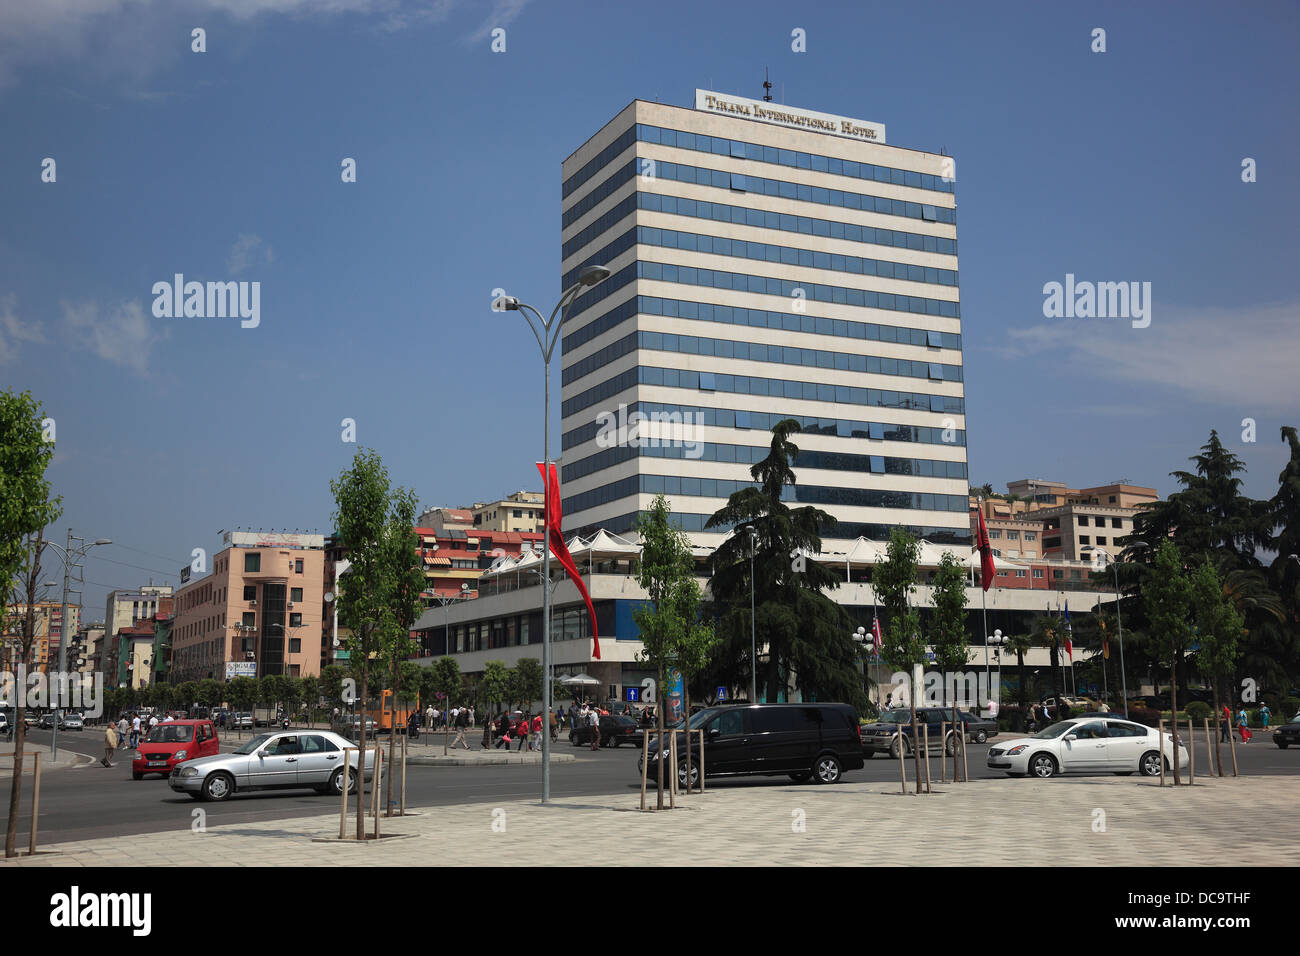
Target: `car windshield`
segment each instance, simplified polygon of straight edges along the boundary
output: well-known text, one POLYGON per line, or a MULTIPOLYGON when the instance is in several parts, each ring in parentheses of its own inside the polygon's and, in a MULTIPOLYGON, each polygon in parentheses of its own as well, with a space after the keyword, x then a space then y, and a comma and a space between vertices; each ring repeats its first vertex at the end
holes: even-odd
MULTIPOLYGON (((716 708, 711 708, 696 712, 690 717, 689 726, 692 730, 699 729, 720 711, 716 708)), ((675 730, 679 730, 683 729, 684 720, 680 719, 675 722, 666 726, 666 729, 675 730)))
POLYGON ((910 710, 890 710, 882 712, 877 722, 891 724, 911 724, 910 710))
POLYGON ((146 743, 181 743, 190 742, 193 738, 193 727, 188 725, 160 724, 148 733, 145 739, 146 743))
POLYGON ((233 754, 242 755, 248 755, 254 753, 273 738, 271 734, 261 734, 252 738, 246 743, 232 752, 233 754))
POLYGON ((1038 733, 1033 735, 1033 739, 1054 739, 1062 735, 1075 727, 1077 722, 1073 721, 1063 721, 1048 726, 1038 733))

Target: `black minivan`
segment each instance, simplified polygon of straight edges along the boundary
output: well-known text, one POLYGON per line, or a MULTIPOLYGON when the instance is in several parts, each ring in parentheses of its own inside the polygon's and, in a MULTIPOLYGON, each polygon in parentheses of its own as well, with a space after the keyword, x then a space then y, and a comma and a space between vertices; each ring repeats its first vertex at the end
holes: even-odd
MULTIPOLYGON (((798 782, 836 783, 845 770, 861 769, 864 764, 856 710, 847 703, 773 703, 709 707, 691 716, 690 730, 705 730, 704 767, 706 776, 785 775, 798 782)), ((692 732, 690 778, 693 787, 699 781, 699 735, 692 732)), ((687 782, 687 761, 678 727, 678 783, 684 788, 687 782)), ((640 760, 649 760, 648 774, 654 776, 661 749, 652 738, 650 749, 640 760)), ((663 749, 662 757, 669 760, 670 754, 663 749)))

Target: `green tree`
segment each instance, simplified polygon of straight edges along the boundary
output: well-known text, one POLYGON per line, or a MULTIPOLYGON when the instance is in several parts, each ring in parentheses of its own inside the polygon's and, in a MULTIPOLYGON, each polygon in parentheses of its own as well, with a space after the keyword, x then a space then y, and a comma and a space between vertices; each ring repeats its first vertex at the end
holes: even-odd
MULTIPOLYGON (((725 660, 749 660, 752 630, 757 645, 768 650, 765 676, 766 700, 778 701, 792 677, 806 699, 846 700, 862 706, 862 690, 857 668, 857 649, 852 639, 853 622, 845 610, 828 595, 842 583, 833 568, 807 558, 821 550, 821 530, 834 528, 836 521, 829 513, 813 507, 790 508, 784 500, 797 481, 791 466, 800 452, 790 437, 801 428, 792 418, 774 425, 768 456, 749 468, 756 485, 730 494, 727 504, 708 519, 706 530, 735 530, 713 551, 709 586, 715 605, 723 610, 718 630, 723 639, 720 656, 725 660), (756 603, 750 614, 751 595, 756 603)), ((741 683, 741 674, 731 673, 723 683, 741 683)))
MULTIPOLYGON (((957 674, 965 670, 969 660, 968 641, 965 625, 965 610, 967 603, 965 567, 951 552, 943 552, 933 583, 933 596, 934 612, 931 638, 936 664, 943 675, 957 674)), ((951 702, 952 712, 954 772, 953 779, 957 781, 959 748, 963 740, 954 683, 954 694, 951 702)))
MULTIPOLYGON (((32 660, 32 650, 36 637, 35 605, 42 580, 43 529, 58 519, 62 513, 61 498, 51 498, 46 470, 54 455, 54 443, 45 440, 42 407, 28 392, 0 391, 0 634, 20 633, 20 661, 26 664, 32 660)), ((16 835, 20 808, 22 774, 11 774, 9 810, 5 844, 5 858, 16 856, 16 835)), ((24 701, 20 692, 15 703, 14 759, 17 767, 22 765, 25 738, 24 701)))
MULTIPOLYGON (((902 528, 893 527, 884 560, 877 563, 872 575, 872 584, 884 612, 881 658, 897 670, 906 672, 913 741, 920 741, 916 714, 914 669, 925 662, 927 647, 921 632, 919 613, 911 606, 919 571, 920 542, 902 528)), ((917 794, 922 791, 920 746, 911 746, 914 756, 917 794)), ((906 746, 904 735, 900 732, 895 746, 906 746)))
POLYGON ((322 668, 320 678, 320 693, 330 707, 343 704, 343 682, 348 675, 347 668, 341 665, 331 663, 322 668))
MULTIPOLYGON (((388 660, 389 678, 394 706, 412 691, 417 690, 418 669, 408 659, 419 650, 418 641, 411 636, 413 627, 423 609, 421 594, 427 583, 419 556, 419 536, 414 532, 418 502, 413 492, 399 487, 391 495, 383 548, 392 586, 390 603, 391 617, 386 618, 381 640, 388 660)), ((391 814, 396 773, 388 773, 386 804, 391 814)), ((393 725, 389 743, 389 766, 394 767, 397 727, 393 725)))
POLYGON ((236 712, 243 712, 250 711, 258 697, 259 692, 258 683, 255 679, 247 677, 235 677, 228 684, 227 696, 236 712))
POLYGON ((1173 730, 1173 769, 1175 786, 1180 783, 1178 723, 1177 678, 1178 664, 1183 658, 1191 642, 1192 630, 1188 612, 1192 595, 1192 588, 1184 572, 1179 548, 1171 541, 1165 541, 1160 546, 1155 557, 1155 566, 1144 587, 1143 596, 1152 639, 1161 657, 1169 665, 1171 680, 1171 711, 1175 718, 1173 730))
MULTIPOLYGON (((444 656, 434 661, 428 672, 428 685, 435 695, 443 695, 438 700, 439 709, 445 712, 449 709, 456 694, 460 691, 462 680, 458 662, 454 657, 444 656)), ((451 725, 448 720, 448 728, 444 735, 444 756, 447 752, 447 736, 451 725)))
MULTIPOLYGON (((689 624, 682 617, 684 603, 680 595, 687 578, 694 585, 694 562, 686 536, 669 522, 669 505, 663 495, 657 495, 649 510, 640 515, 637 528, 642 547, 638 578, 640 586, 647 591, 648 601, 633 609, 633 618, 638 627, 642 645, 641 659, 651 664, 656 672, 656 687, 661 689, 656 709, 658 747, 666 752, 664 728, 665 702, 663 693, 665 668, 676 660, 678 645, 689 624)), ((656 760, 657 809, 663 809, 664 759, 656 760)), ((669 772, 678 772, 674 766, 669 772)))
MULTIPOLYGON (((346 588, 342 588, 336 601, 340 625, 351 633, 343 640, 359 683, 359 697, 363 706, 368 699, 372 657, 384 670, 411 645, 409 630, 401 625, 408 611, 402 604, 413 597, 404 579, 407 567, 414 562, 413 523, 403 521, 413 496, 403 489, 393 489, 379 454, 362 448, 355 453, 351 466, 330 483, 336 506, 333 518, 338 538, 351 564, 346 588)), ((357 839, 364 840, 363 787, 356 787, 357 839)), ((359 721, 359 746, 364 753, 366 745, 365 719, 359 721)))
POLYGON ((1028 689, 1024 667, 1024 655, 1028 653, 1033 646, 1033 641, 1028 633, 1017 633, 1006 638, 1006 649, 1017 656, 1017 679, 1018 683, 1017 694, 1018 703, 1022 713, 1022 717, 1027 714, 1028 700, 1028 689))
POLYGON ((526 657, 518 660, 511 670, 510 694, 512 699, 519 707, 529 709, 533 701, 542 699, 544 690, 544 678, 540 662, 537 659, 526 657))
POLYGON ((485 661, 481 685, 485 700, 489 706, 507 702, 510 689, 510 669, 501 661, 485 661))
POLYGON ((299 693, 303 702, 309 724, 314 722, 320 703, 321 691, 321 678, 316 675, 305 675, 299 679, 299 693))
POLYGON ((1206 558, 1195 568, 1190 581, 1190 595, 1199 646, 1196 656, 1197 669, 1211 677, 1214 703, 1214 736, 1219 777, 1224 775, 1218 746, 1222 713, 1220 690, 1222 677, 1231 676, 1239 654, 1239 642, 1243 632, 1242 616, 1225 594, 1217 570, 1210 559, 1206 558))

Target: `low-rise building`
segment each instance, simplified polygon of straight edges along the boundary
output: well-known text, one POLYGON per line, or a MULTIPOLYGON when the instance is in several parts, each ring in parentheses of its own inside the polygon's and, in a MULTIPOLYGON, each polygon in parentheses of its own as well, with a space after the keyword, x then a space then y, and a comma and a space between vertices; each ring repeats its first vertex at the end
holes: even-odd
POLYGON ((544 495, 540 492, 530 492, 520 490, 501 500, 490 502, 476 502, 472 509, 472 520, 475 531, 491 531, 539 533, 544 531, 544 495))

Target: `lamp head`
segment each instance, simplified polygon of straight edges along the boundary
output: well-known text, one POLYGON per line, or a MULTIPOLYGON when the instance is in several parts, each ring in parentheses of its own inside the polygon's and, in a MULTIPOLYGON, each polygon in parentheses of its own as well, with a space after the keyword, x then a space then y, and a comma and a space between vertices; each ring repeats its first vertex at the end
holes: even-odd
POLYGON ((582 269, 579 275, 579 282, 584 286, 591 287, 606 279, 612 274, 610 269, 602 265, 591 265, 582 269))
POLYGON ((111 539, 102 538, 94 541, 93 546, 109 545, 113 544, 111 539))
POLYGON ((494 301, 493 306, 494 310, 499 311, 513 311, 518 310, 520 304, 517 297, 504 295, 494 301))

